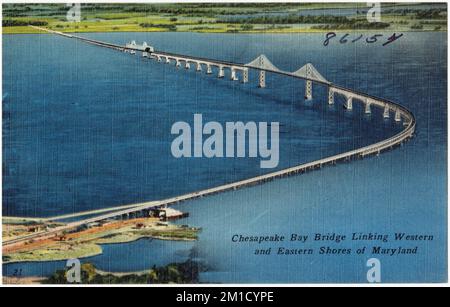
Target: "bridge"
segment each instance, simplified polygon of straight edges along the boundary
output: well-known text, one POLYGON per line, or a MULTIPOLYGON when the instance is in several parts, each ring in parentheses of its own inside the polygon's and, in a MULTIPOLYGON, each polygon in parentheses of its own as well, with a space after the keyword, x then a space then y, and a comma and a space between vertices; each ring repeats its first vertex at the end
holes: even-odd
POLYGON ((48 220, 58 220, 64 218, 77 217, 100 213, 104 214, 69 223, 62 226, 2 242, 5 249, 32 240, 39 240, 53 237, 63 232, 91 223, 110 219, 127 218, 143 215, 148 215, 149 211, 202 197, 264 183, 275 179, 293 175, 300 174, 342 161, 348 161, 389 150, 413 137, 416 125, 415 117, 407 108, 395 102, 336 85, 325 79, 310 62, 293 72, 289 72, 278 69, 265 55, 260 55, 254 60, 246 64, 238 63, 158 51, 146 43, 139 45, 133 41, 123 46, 100 41, 37 27, 33 27, 37 29, 66 37, 80 40, 98 46, 132 54, 141 53, 143 57, 148 57, 165 64, 175 63, 175 67, 189 69, 193 66, 200 72, 206 69, 206 74, 213 74, 212 66, 218 70, 218 78, 225 78, 225 70, 229 71, 230 80, 238 81, 240 76, 243 83, 249 82, 249 69, 259 71, 258 85, 262 88, 266 86, 266 72, 304 80, 305 84, 305 99, 313 99, 313 84, 328 87, 328 104, 335 104, 335 95, 342 95, 345 99, 344 107, 351 112, 353 108, 353 102, 360 103, 364 106, 364 111, 368 114, 372 112, 372 108, 380 108, 383 112, 383 118, 388 119, 393 115, 396 122, 403 124, 403 130, 395 135, 373 144, 307 163, 243 180, 162 200, 148 202, 79 213, 57 217, 48 220))

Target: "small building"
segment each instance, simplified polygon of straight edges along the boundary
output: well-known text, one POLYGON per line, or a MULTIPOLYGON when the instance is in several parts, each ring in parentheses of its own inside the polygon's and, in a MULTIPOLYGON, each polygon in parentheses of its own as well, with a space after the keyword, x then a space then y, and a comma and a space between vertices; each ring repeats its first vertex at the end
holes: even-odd
POLYGON ((159 217, 162 221, 166 221, 179 219, 190 216, 189 215, 189 213, 183 212, 170 208, 164 208, 159 211, 159 217))
POLYGON ((30 226, 27 228, 27 232, 34 233, 38 232, 42 229, 38 226, 30 226))

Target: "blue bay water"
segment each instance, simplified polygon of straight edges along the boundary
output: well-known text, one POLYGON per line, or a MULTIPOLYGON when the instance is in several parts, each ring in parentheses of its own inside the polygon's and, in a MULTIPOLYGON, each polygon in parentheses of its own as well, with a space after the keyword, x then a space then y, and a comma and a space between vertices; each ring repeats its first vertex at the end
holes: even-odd
MULTIPOLYGON (((222 80, 193 71, 177 70, 172 66, 50 35, 4 35, 3 41, 3 214, 21 216, 49 216, 163 198, 239 180, 269 171, 259 169, 259 159, 175 159, 170 155, 171 125, 180 119, 192 123, 193 113, 202 113, 205 121, 279 121, 281 125, 279 169, 338 153, 372 143, 392 135, 402 128, 391 120, 383 120, 379 109, 367 116, 356 102, 353 112, 343 110, 341 97, 331 107, 326 104, 326 89, 315 86, 313 102, 304 102, 304 82, 269 75, 267 89, 257 89, 256 74, 252 73, 248 84, 222 80)), ((256 235, 277 233, 288 236, 292 233, 307 234, 336 232, 423 233, 435 235, 434 241, 421 244, 420 254, 413 256, 381 256, 383 267, 383 281, 444 281, 446 274, 446 198, 447 42, 445 33, 406 33, 404 37, 387 47, 362 43, 340 45, 335 42, 324 48, 322 34, 247 35, 174 33, 92 33, 84 36, 122 44, 132 39, 148 42, 161 50, 247 63, 263 52, 280 69, 294 71, 309 61, 328 79, 334 83, 396 101, 410 108, 417 117, 417 136, 399 149, 378 156, 258 186, 180 204, 178 209, 190 212, 190 217, 179 222, 203 228, 199 240, 190 246, 175 242, 139 241, 129 244, 105 246, 103 255, 87 259, 102 270, 117 271, 135 271, 192 257, 205 261, 211 269, 201 277, 204 282, 365 282, 367 256, 255 256, 254 249, 270 247, 231 243, 232 234, 256 235)), ((6 273, 25 267, 29 275, 47 275, 64 262, 35 263, 3 265, 6 273)), ((303 244, 285 241, 285 247, 293 248, 326 246, 358 248, 366 244, 359 242, 303 244)), ((398 242, 387 245, 398 248, 398 242)))

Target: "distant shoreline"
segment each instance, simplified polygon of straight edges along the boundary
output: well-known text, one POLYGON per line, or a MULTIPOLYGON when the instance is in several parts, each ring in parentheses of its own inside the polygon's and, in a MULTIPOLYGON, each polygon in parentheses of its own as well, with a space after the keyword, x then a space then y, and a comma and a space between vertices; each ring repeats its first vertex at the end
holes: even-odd
MULTIPOLYGON (((384 30, 364 29, 352 30, 354 29, 344 30, 340 29, 338 30, 313 30, 307 29, 303 31, 269 31, 245 31, 240 32, 210 31, 147 31, 143 30, 141 31, 137 30, 117 31, 65 31, 62 33, 80 33, 78 34, 87 33, 94 33, 92 34, 101 33, 185 33, 208 34, 222 34, 235 35, 237 34, 241 35, 264 34, 316 34, 333 32, 338 33, 368 33, 366 32, 375 33, 395 33, 393 32, 402 33, 414 33, 447 32, 447 29, 435 30, 410 30, 396 31, 384 30)), ((10 35, 33 34, 39 34, 50 35, 50 33, 34 32, 35 31, 23 32, 4 32, 3 30, 2 35, 10 35)))
POLYGON ((224 3, 208 4, 122 4, 86 4, 79 7, 79 15, 77 20, 68 20, 67 16, 68 8, 63 4, 44 5, 8 4, 3 7, 2 34, 29 34, 36 33, 27 26, 29 25, 46 27, 51 30, 67 33, 143 32, 174 32, 252 34, 318 33, 335 32, 388 31, 392 32, 447 31, 447 8, 446 4, 414 3, 384 4, 380 10, 380 19, 372 20, 366 16, 370 6, 362 3, 288 3, 228 4, 224 3), (348 10, 345 14, 339 10, 348 10), (303 12, 315 12, 309 14, 303 12))

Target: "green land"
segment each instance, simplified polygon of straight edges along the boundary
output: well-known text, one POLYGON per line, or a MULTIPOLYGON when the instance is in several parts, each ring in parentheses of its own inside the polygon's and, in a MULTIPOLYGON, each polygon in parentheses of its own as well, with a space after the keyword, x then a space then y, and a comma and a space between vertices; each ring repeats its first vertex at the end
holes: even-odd
POLYGON ((447 31, 447 11, 446 4, 408 4, 384 5, 380 22, 370 23, 366 17, 367 5, 363 3, 256 3, 246 3, 224 4, 81 4, 81 22, 71 22, 66 19, 68 7, 63 4, 3 4, 3 34, 41 33, 27 25, 41 26, 63 32, 170 32, 231 33, 285 33, 380 30, 389 31, 447 31), (301 12, 314 10, 320 14, 299 14, 301 12), (350 9, 348 15, 337 14, 344 9, 350 9))
MULTIPOLYGON (((188 284, 199 283, 199 273, 206 270, 206 266, 194 261, 189 260, 183 263, 174 263, 161 267, 154 266, 150 269, 139 273, 116 273, 102 272, 96 269, 94 265, 87 263, 81 265, 81 284, 168 284, 172 283, 179 284, 188 284)), ((67 284, 67 272, 63 270, 59 270, 46 279, 39 282, 43 284, 67 284)))

